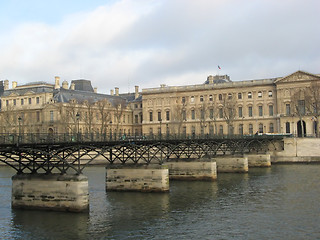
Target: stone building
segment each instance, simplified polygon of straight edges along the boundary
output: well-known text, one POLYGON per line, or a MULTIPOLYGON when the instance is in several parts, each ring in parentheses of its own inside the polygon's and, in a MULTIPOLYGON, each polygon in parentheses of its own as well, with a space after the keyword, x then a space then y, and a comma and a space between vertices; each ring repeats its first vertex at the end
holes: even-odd
POLYGON ((318 135, 319 131, 318 121, 320 112, 320 76, 302 71, 298 71, 287 76, 268 79, 241 81, 231 81, 229 75, 217 76, 208 76, 207 80, 202 84, 183 86, 168 86, 163 84, 159 87, 143 89, 141 93, 136 85, 134 93, 119 94, 119 88, 112 89, 109 95, 97 93, 97 89, 92 87, 90 81, 81 79, 71 81, 70 86, 65 80, 60 87, 60 77, 55 77, 55 84, 37 82, 19 86, 14 80, 10 89, 8 80, 0 81, 1 108, 0 115, 0 133, 82 133, 92 136, 155 135, 209 135, 271 133, 287 133, 301 135, 318 135))
POLYGON ((17 82, 13 81, 11 90, 9 87, 9 80, 4 80, 4 90, 1 97, 1 101, 2 105, 0 115, 0 133, 18 133, 22 134, 35 133, 35 134, 42 133, 66 133, 73 134, 78 133, 87 134, 91 136, 115 136, 130 135, 134 133, 141 133, 141 124, 133 125, 133 113, 139 114, 139 108, 134 111, 131 108, 136 104, 141 105, 141 97, 138 92, 120 95, 117 87, 116 93, 110 95, 97 93, 97 88, 92 88, 90 80, 73 80, 69 87, 67 81, 63 81, 62 86, 60 86, 60 78, 55 76, 55 84, 50 84, 43 82, 30 83, 23 85, 17 85, 17 82))
POLYGON ((320 111, 320 76, 301 71, 299 71, 284 77, 267 79, 232 82, 228 76, 209 76, 203 84, 184 86, 167 86, 163 84, 158 88, 143 89, 142 94, 143 113, 144 119, 142 128, 144 133, 155 134, 181 134, 186 135, 211 134, 239 134, 272 133, 288 133, 302 135, 314 135, 318 133, 318 115, 320 111))

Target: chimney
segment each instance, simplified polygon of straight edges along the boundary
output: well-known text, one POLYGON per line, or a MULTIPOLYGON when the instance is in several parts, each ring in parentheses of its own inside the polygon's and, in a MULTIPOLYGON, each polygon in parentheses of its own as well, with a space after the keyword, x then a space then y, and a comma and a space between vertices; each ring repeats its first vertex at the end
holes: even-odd
POLYGON ((119 96, 119 88, 117 87, 115 87, 115 95, 118 96, 119 96))
POLYGON ((62 86, 63 89, 68 89, 68 83, 65 79, 65 81, 63 81, 62 86))
POLYGON ((112 90, 110 90, 110 95, 113 96, 114 95, 114 91, 112 90))
POLYGON ((16 81, 12 81, 12 89, 16 88, 17 86, 17 82, 16 81))
POLYGON ((71 83, 70 89, 73 90, 75 90, 75 83, 71 83))
POLYGON ((136 100, 139 96, 139 86, 135 86, 135 98, 136 100))
POLYGON ((209 82, 209 84, 213 84, 213 76, 211 75, 209 75, 207 79, 209 82))
POLYGON ((94 87, 94 93, 97 93, 97 87, 94 87))
POLYGON ((9 80, 5 80, 4 83, 4 90, 8 90, 9 88, 9 80))
POLYGON ((59 89, 60 87, 60 77, 56 76, 55 77, 55 89, 59 89))

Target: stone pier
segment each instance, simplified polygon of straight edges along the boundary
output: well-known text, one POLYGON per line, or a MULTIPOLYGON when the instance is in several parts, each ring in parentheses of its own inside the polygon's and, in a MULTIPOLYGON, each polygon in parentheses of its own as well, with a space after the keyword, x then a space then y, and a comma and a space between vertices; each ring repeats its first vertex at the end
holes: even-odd
POLYGON ((12 208, 33 209, 58 211, 85 212, 89 210, 89 202, 88 181, 87 177, 83 175, 53 174, 19 174, 12 176, 12 208))
POLYGON ((166 164, 168 165, 169 171, 169 178, 173 180, 203 180, 212 181, 217 179, 217 173, 216 162, 205 160, 204 159, 194 160, 190 161, 190 160, 179 159, 179 160, 167 162, 166 164))
POLYGON ((252 167, 271 167, 271 159, 270 154, 249 154, 244 156, 248 158, 248 164, 249 168, 252 167))
POLYGON ((158 165, 152 164, 148 165, 142 164, 136 164, 132 165, 128 164, 122 165, 113 164, 106 167, 106 191, 126 191, 149 192, 169 192, 169 175, 168 166, 164 165, 158 165))
POLYGON ((217 172, 234 173, 244 173, 248 172, 248 158, 239 156, 240 157, 232 156, 222 156, 220 157, 214 157, 215 162, 216 160, 217 168, 217 172))

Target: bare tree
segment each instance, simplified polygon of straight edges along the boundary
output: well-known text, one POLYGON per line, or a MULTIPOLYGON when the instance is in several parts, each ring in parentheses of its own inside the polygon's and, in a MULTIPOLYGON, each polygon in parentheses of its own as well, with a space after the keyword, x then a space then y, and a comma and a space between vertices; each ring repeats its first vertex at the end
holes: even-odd
POLYGON ((116 128, 116 134, 118 134, 119 136, 120 132, 119 130, 121 123, 122 125, 121 119, 124 113, 124 111, 126 108, 126 102, 122 99, 116 99, 114 102, 114 113, 116 128))
POLYGON ((177 130, 177 134, 180 136, 183 124, 187 119, 187 106, 186 101, 183 101, 180 103, 177 102, 172 109, 172 121, 170 132, 174 133, 175 135, 176 131, 174 130, 177 130))
POLYGON ((305 99, 306 93, 306 89, 297 89, 291 97, 291 105, 293 110, 293 114, 298 117, 300 121, 301 131, 301 137, 305 136, 304 127, 302 118, 305 114, 306 116, 306 103, 305 99))
MULTIPOLYGON (((111 120, 111 115, 109 107, 110 106, 109 102, 105 99, 98 101, 97 104, 98 110, 100 117, 100 124, 101 122, 100 129, 100 134, 107 134, 107 130, 109 123, 111 120)), ((110 127, 111 129, 111 126, 110 127)))
POLYGON ((315 123, 315 134, 318 138, 319 134, 319 129, 318 131, 319 126, 320 108, 320 82, 313 82, 309 87, 305 89, 305 97, 304 95, 306 107, 308 114, 311 114, 309 115, 313 116, 313 120, 315 123))
POLYGON ((84 120, 86 128, 87 128, 87 131, 90 135, 93 131, 94 115, 96 108, 94 101, 91 99, 89 99, 83 102, 83 106, 85 107, 85 113, 84 120))
POLYGON ((223 112, 223 117, 225 120, 227 124, 228 128, 228 134, 233 134, 233 124, 236 114, 236 101, 234 96, 230 93, 227 95, 223 95, 222 101, 221 101, 223 112))

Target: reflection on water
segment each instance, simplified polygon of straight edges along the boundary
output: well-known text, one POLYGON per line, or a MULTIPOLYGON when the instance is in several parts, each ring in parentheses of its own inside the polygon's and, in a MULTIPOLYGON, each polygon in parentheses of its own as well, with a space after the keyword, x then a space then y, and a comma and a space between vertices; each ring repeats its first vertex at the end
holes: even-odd
POLYGON ((0 167, 0 239, 193 239, 316 239, 320 238, 319 224, 320 220, 320 208, 319 204, 320 194, 319 186, 320 178, 320 165, 276 165, 266 169, 252 169, 246 174, 219 174, 217 182, 186 182, 182 181, 170 182, 170 193, 139 193, 105 192, 105 169, 101 167, 88 167, 85 172, 89 179, 90 205, 90 212, 85 214, 18 210, 11 210, 10 204, 11 198, 11 176, 15 173, 8 167, 0 167))

